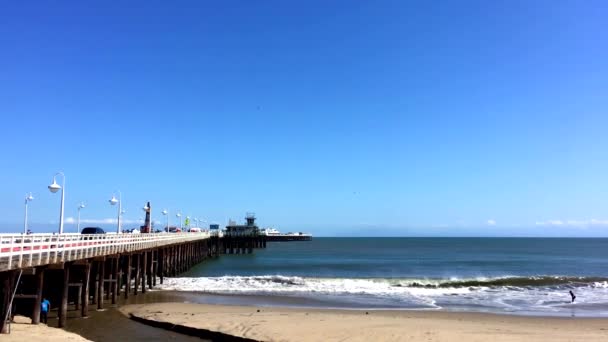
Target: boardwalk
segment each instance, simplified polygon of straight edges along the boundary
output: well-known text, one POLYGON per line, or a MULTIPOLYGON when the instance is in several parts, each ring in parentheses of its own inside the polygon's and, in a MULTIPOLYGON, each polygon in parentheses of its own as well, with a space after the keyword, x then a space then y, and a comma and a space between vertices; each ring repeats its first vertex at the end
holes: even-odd
POLYGON ((46 265, 116 254, 129 253, 154 248, 194 241, 209 239, 211 233, 205 232, 191 233, 117 234, 80 234, 76 233, 56 235, 50 234, 33 234, 29 235, 17 234, 0 234, 0 272, 7 270, 46 265))

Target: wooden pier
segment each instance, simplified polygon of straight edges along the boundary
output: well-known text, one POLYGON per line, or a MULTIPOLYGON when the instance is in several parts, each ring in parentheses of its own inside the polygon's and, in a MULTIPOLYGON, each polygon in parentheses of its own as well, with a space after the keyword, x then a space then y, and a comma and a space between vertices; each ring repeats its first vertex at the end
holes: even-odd
POLYGON ((222 236, 218 233, 198 232, 194 233, 101 234, 63 234, 59 235, 43 234, 0 234, 0 306, 1 332, 8 333, 10 319, 16 314, 32 317, 32 324, 40 323, 40 303, 44 297, 51 302, 51 308, 57 308, 58 328, 66 325, 68 306, 72 305, 79 312, 81 317, 87 317, 89 309, 102 309, 107 304, 116 304, 119 295, 126 297, 144 293, 166 277, 176 276, 208 258, 226 254, 239 254, 252 253, 254 248, 266 248, 266 237, 255 234, 227 234, 222 236))

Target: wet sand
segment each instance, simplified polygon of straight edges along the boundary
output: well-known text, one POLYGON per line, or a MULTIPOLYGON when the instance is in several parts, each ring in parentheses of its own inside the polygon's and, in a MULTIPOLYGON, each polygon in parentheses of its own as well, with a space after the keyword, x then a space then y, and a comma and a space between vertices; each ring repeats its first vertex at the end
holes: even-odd
MULTIPOLYGON (((108 304, 104 304, 104 311, 98 311, 94 309, 89 310, 89 318, 80 318, 78 312, 72 311, 69 312, 67 326, 65 330, 75 333, 89 340, 102 342, 107 341, 111 342, 124 341, 182 341, 186 342, 205 341, 201 339, 162 329, 152 327, 132 320, 118 310, 120 306, 131 303, 154 303, 170 301, 181 300, 181 298, 177 297, 157 291, 150 291, 144 295, 140 293, 136 296, 131 295, 126 302, 123 298, 119 303, 119 307, 113 306, 108 304)), ((89 307, 94 308, 93 304, 89 307)))
POLYGON ((409 311, 395 310, 391 311, 381 310, 368 311, 360 310, 346 310, 217 305, 182 303, 160 303, 158 304, 129 305, 119 308, 124 313, 155 322, 164 322, 173 325, 195 328, 208 332, 217 332, 254 340, 273 341, 471 341, 519 342, 530 341, 608 341, 608 319, 600 318, 530 317, 474 313, 409 311))
MULTIPOLYGON (((205 341, 201 339, 162 329, 152 327, 132 320, 122 313, 114 306, 105 302, 103 310, 97 312, 95 305, 90 305, 88 318, 80 318, 80 312, 72 309, 68 311, 67 327, 63 329, 56 328, 58 323, 57 310, 53 310, 49 313, 48 326, 44 324, 34 325, 30 324, 31 320, 25 317, 16 316, 16 323, 12 324, 12 333, 7 335, 0 335, 0 341, 95 341, 102 342, 107 341, 111 342, 124 341, 182 341, 186 342, 205 341)), ((131 296, 126 302, 123 298, 118 305, 123 305, 131 303, 152 303, 170 301, 182 301, 183 297, 157 291, 151 291, 143 295, 131 296)))

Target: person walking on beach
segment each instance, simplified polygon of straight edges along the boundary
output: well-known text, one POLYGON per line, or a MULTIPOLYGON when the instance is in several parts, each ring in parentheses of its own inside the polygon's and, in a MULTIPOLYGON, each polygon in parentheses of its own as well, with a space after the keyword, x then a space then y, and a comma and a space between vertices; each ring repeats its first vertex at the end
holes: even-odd
POLYGON ((48 312, 50 309, 50 302, 45 298, 44 298, 41 303, 41 322, 47 324, 47 320, 48 312))
POLYGON ((573 303, 575 301, 576 297, 574 293, 570 290, 569 293, 571 297, 571 303, 573 303))

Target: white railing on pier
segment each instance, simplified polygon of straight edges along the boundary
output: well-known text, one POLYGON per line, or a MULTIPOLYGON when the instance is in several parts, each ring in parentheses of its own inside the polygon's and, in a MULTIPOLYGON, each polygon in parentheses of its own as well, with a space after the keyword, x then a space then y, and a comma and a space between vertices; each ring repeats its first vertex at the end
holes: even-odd
POLYGON ((72 233, 55 235, 51 234, 0 234, 0 271, 51 264, 114 254, 131 252, 186 242, 210 238, 210 232, 188 233, 164 233, 134 234, 130 233, 120 234, 84 234, 72 233))

